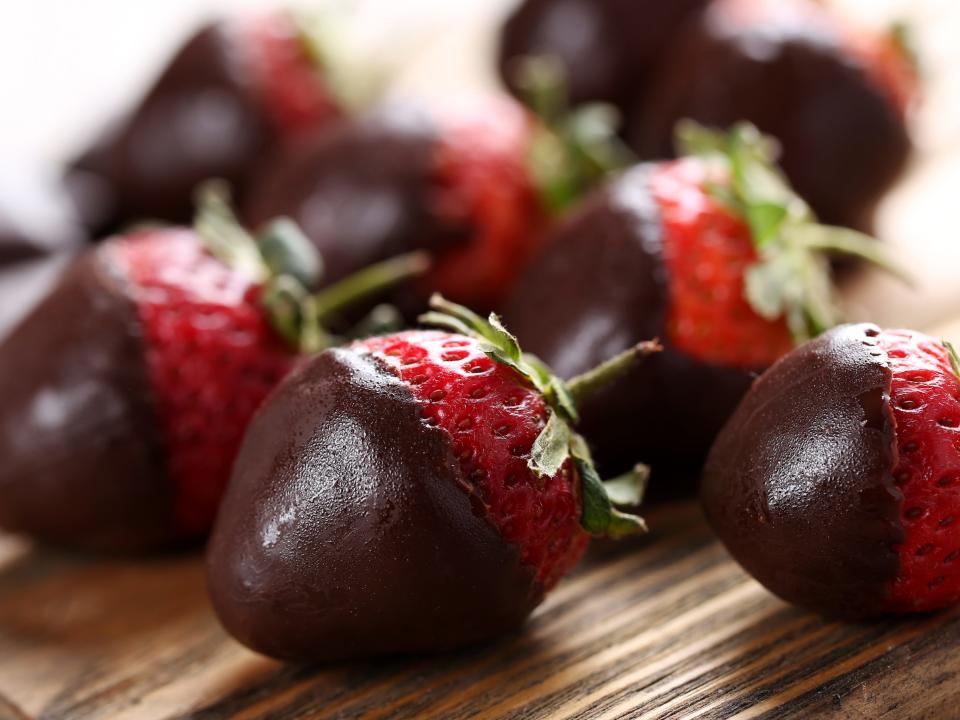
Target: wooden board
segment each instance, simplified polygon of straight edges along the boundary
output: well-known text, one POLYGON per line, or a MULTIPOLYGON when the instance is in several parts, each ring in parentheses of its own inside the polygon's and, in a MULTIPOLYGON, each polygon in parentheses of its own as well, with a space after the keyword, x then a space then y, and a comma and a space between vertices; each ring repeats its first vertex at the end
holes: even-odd
MULTIPOLYGON (((0 694, 28 717, 59 720, 194 718, 198 720, 326 718, 843 718, 953 718, 960 695, 960 611, 905 620, 861 625, 830 623, 778 601, 745 575, 711 536, 696 505, 689 502, 661 508, 650 515, 653 535, 627 544, 595 549, 577 574, 563 584, 537 612, 524 632, 489 647, 427 659, 409 658, 316 668, 285 666, 250 654, 222 633, 207 603, 200 557, 189 555, 141 563, 73 557, 6 541, 0 553, 0 694)), ((15 716, 0 703, 0 720, 15 716)))

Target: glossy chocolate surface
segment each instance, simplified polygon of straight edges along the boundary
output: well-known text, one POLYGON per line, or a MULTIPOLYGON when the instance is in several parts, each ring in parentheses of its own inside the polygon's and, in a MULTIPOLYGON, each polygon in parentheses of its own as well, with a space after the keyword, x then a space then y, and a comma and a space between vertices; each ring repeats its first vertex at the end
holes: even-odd
POLYGON ((156 436, 152 403, 143 360, 136 311, 110 265, 107 245, 80 258, 69 268, 56 288, 0 347, 0 527, 52 543, 81 548, 125 552, 151 549, 172 541, 172 498, 156 436))
POLYGON ((272 131, 260 108, 258 98, 228 24, 220 23, 203 28, 181 48, 156 82, 133 110, 105 133, 72 167, 67 179, 82 209, 99 234, 142 219, 160 219, 172 222, 188 222, 193 215, 193 192, 198 183, 211 178, 225 178, 241 196, 251 169, 271 143, 272 131))
POLYGON ((896 451, 892 411, 889 406, 891 373, 885 353, 876 346, 877 327, 870 325, 840 326, 792 352, 769 370, 754 385, 716 441, 705 468, 702 491, 704 507, 712 525, 733 556, 766 587, 784 599, 833 617, 858 618, 878 615, 900 565, 891 546, 903 540, 899 519, 900 494, 892 477, 896 451))
POLYGON ((299 661, 325 661, 389 654, 446 650, 489 639, 517 628, 543 597, 529 570, 520 564, 518 554, 471 503, 449 437, 441 430, 425 426, 409 389, 372 359, 344 348, 321 353, 286 380, 254 419, 239 457, 208 548, 208 571, 213 602, 226 629, 249 647, 277 658, 299 661))
POLYGON ((643 157, 672 157, 676 122, 687 117, 710 126, 726 127, 745 119, 782 141, 782 166, 798 193, 809 202, 823 222, 870 230, 878 201, 904 171, 912 146, 901 112, 886 91, 869 76, 863 64, 855 57, 839 24, 824 11, 783 12, 783 19, 745 21, 738 19, 739 0, 716 2, 685 30, 663 68, 657 87, 634 115, 627 138, 643 157))
POLYGON ((256 227, 278 216, 292 217, 323 254, 325 266, 324 284, 339 280, 375 262, 417 249, 440 250, 467 239, 464 229, 452 227, 433 212, 431 195, 436 158, 436 130, 431 119, 418 109, 406 106, 389 106, 359 119, 345 121, 287 149, 262 173, 252 188, 244 214, 249 225, 256 227))
POLYGON ((501 32, 499 56, 501 74, 508 87, 520 95, 516 80, 516 62, 519 57, 531 55, 549 55, 560 59, 566 70, 572 102, 601 101, 613 103, 626 113, 633 110, 638 97, 643 97, 675 35, 685 20, 706 4, 707 0, 528 0, 520 5, 507 20, 501 32))
POLYGON ((664 352, 646 359, 642 364, 583 405, 580 429, 590 442, 602 472, 610 476, 641 460, 654 466, 651 490, 656 493, 690 490, 714 437, 751 382, 751 373, 700 362, 668 346, 665 329, 668 298, 667 271, 661 256, 661 232, 658 207, 648 188, 649 166, 639 166, 597 193, 553 233, 544 252, 524 274, 505 311, 506 325, 517 335, 524 350, 540 356, 563 378, 582 373, 638 342, 656 337, 665 343, 664 352))

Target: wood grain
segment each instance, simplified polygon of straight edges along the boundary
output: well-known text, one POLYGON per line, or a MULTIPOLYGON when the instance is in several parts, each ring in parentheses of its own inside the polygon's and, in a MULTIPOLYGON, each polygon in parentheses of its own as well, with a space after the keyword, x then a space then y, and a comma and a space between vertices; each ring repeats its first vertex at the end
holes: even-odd
MULTIPOLYGON (((830 623, 781 603, 744 575, 712 537, 695 504, 687 502, 662 508, 651 514, 652 536, 620 546, 596 548, 578 573, 552 595, 521 634, 488 647, 432 658, 407 658, 315 668, 286 666, 252 655, 222 634, 207 604, 200 558, 188 555, 147 562, 101 561, 30 548, 7 540, 0 543, 0 693, 31 717, 55 720, 162 718, 291 720, 295 718, 753 718, 949 718, 958 698, 960 612, 864 625, 830 623)), ((0 720, 17 716, 0 708, 0 720)))

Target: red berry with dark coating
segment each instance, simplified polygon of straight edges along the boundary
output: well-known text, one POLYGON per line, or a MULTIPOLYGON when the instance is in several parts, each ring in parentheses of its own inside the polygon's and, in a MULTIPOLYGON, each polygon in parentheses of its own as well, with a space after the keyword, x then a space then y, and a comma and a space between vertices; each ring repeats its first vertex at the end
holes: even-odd
POLYGON ((57 545, 114 552, 144 552, 183 544, 203 537, 209 529, 247 423, 273 386, 290 370, 297 356, 271 329, 258 302, 259 283, 212 257, 192 229, 151 230, 106 241, 77 260, 50 294, 7 340, 0 352, 4 403, 0 418, 4 462, 0 472, 0 526, 57 545))
POLYGON ((826 615, 856 619, 891 614, 926 612, 954 605, 960 600, 960 532, 955 523, 960 514, 958 428, 960 424, 960 364, 941 340, 910 330, 883 330, 871 325, 841 326, 796 349, 759 378, 716 441, 704 472, 703 499, 708 518, 733 555, 763 584, 783 598, 826 615))
POLYGON ((496 307, 522 267, 539 246, 548 215, 527 164, 536 121, 510 97, 484 96, 449 100, 440 108, 393 105, 340 124, 327 132, 306 139, 272 161, 255 182, 245 206, 245 218, 254 228, 271 217, 293 217, 325 258, 328 281, 334 281, 366 265, 404 251, 423 250, 432 253, 433 268, 419 282, 399 295, 396 302, 412 318, 425 307, 431 291, 439 291, 456 301, 488 311, 496 307))
POLYGON ((247 56, 246 63, 261 99, 261 105, 282 137, 289 138, 327 125, 342 115, 342 109, 317 64, 309 55, 303 33, 289 13, 276 12, 238 23, 242 50, 247 56))
POLYGON ((276 334, 260 305, 260 283, 213 257, 193 230, 161 230, 112 241, 100 251, 124 278, 139 320, 150 393, 157 413, 159 441, 166 459, 167 472, 174 487, 177 533, 185 538, 204 536, 211 526, 235 456, 249 420, 275 385, 289 372, 298 355, 276 334))
POLYGON ((341 106, 323 72, 308 54, 303 30, 291 13, 277 12, 263 15, 210 22, 184 41, 155 81, 122 117, 109 127, 68 167, 67 183, 96 239, 142 220, 163 220, 174 223, 189 223, 193 213, 195 188, 212 177, 229 181, 237 197, 242 197, 267 156, 277 152, 294 137, 326 126, 341 113, 341 106))
POLYGON ((581 380, 565 384, 521 350, 495 317, 486 322, 466 309, 435 297, 425 322, 459 331, 410 331, 327 351, 304 363, 281 384, 251 424, 207 550, 209 585, 216 610, 227 631, 254 650, 282 659, 317 662, 392 654, 442 651, 486 641, 516 629, 583 554, 589 533, 617 537, 644 529, 641 519, 616 511, 580 437, 570 431, 576 399, 656 346, 648 345, 617 357, 581 380))
POLYGON ((0 349, 0 388, 6 401, 0 407, 0 447, 5 461, 0 468, 0 527, 54 544, 113 552, 148 552, 202 539, 210 528, 247 425, 268 394, 303 356, 340 342, 322 324, 357 299, 364 299, 423 270, 423 257, 410 256, 372 267, 326 294, 310 295, 305 288, 319 267, 310 245, 288 221, 277 221, 256 238, 238 226, 221 198, 209 194, 198 215, 196 229, 164 228, 113 238, 79 257, 44 301, 0 349))
MULTIPOLYGON (((680 134, 691 151, 682 160, 636 166, 594 193, 553 230, 535 261, 526 269, 505 308, 505 319, 523 344, 566 377, 577 375, 607 356, 648 336, 663 339, 664 351, 584 403, 582 429, 606 473, 626 469, 636 456, 674 478, 674 489, 690 489, 713 440, 757 374, 801 341, 835 324, 827 255, 806 243, 811 234, 826 242, 838 232, 848 241, 848 233, 816 224, 804 202, 791 191, 773 163, 768 142, 753 127, 740 125, 723 134, 683 125, 680 134)), ((873 253, 876 242, 856 235, 857 252, 873 253)))
POLYGON ((505 98, 490 96, 454 104, 439 115, 441 128, 435 153, 432 201, 434 210, 445 224, 464 228, 465 239, 438 257, 435 266, 421 284, 455 300, 482 308, 495 308, 515 282, 519 272, 540 247, 548 217, 531 175, 529 160, 534 121, 520 106, 505 98))
POLYGON ((794 340, 784 319, 770 320, 759 315, 746 298, 745 274, 759 259, 749 226, 709 193, 708 183, 711 179, 709 169, 699 160, 685 160, 659 165, 650 176, 650 189, 659 209, 662 237, 662 255, 669 282, 669 304, 666 321, 666 338, 677 349, 704 362, 749 370, 769 366, 794 346, 794 340))
POLYGON ((851 25, 823 3, 806 0, 714 0, 681 31, 664 62, 655 87, 637 102, 626 134, 629 142, 643 158, 671 157, 681 150, 673 145, 674 125, 685 118, 720 129, 745 120, 781 141, 783 169, 800 195, 809 203, 822 222, 871 231, 877 204, 904 173, 913 148, 905 112, 916 92, 916 78, 902 49, 895 48, 892 39, 851 25))
POLYGON ((472 338, 433 331, 418 331, 367 341, 354 346, 357 352, 370 352, 408 384, 413 395, 421 405, 423 423, 447 432, 468 492, 506 541, 519 546, 521 562, 535 569, 535 579, 547 592, 574 566, 586 547, 587 535, 580 525, 579 478, 569 459, 557 475, 541 479, 527 465, 533 443, 544 427, 548 410, 543 398, 514 370, 489 358, 472 338))

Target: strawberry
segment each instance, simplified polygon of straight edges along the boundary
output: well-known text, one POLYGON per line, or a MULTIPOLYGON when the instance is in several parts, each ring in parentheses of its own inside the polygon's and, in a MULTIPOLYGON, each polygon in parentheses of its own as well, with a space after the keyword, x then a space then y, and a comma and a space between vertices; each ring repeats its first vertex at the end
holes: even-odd
POLYGON ((955 437, 960 421, 960 361, 950 345, 911 330, 883 330, 872 325, 841 326, 790 353, 757 381, 714 444, 704 475, 703 500, 709 519, 733 555, 763 584, 785 599, 830 616, 855 618, 936 610, 960 602, 960 533, 955 522, 960 513, 960 498, 956 491, 960 454, 955 437))
POLYGON ((917 88, 916 72, 900 38, 875 34, 853 26, 823 4, 805 0, 715 0, 675 39, 673 48, 664 61, 656 88, 637 100, 626 135, 632 147, 643 157, 671 157, 674 124, 685 118, 721 128, 742 120, 751 122, 783 143, 783 169, 797 190, 824 222, 869 231, 878 202, 905 170, 912 148, 905 115, 917 88))
POLYGON ((68 171, 68 183, 99 234, 145 218, 186 223, 192 214, 194 187, 211 177, 228 180, 241 195, 264 154, 273 152, 292 138, 326 125, 345 111, 335 83, 329 80, 331 70, 316 43, 314 30, 289 12, 276 12, 255 17, 215 22, 200 29, 177 52, 139 103, 79 158, 68 171))
POLYGON ((324 352, 291 374, 270 398, 249 428, 208 549, 208 572, 214 605, 227 630, 253 649, 278 658, 297 661, 323 661, 386 654, 445 650, 483 641, 515 629, 583 554, 589 534, 621 536, 644 530, 642 519, 616 510, 610 497, 637 502, 638 473, 621 479, 611 490, 599 480, 583 440, 569 428, 577 417, 576 402, 656 348, 653 342, 635 347, 592 372, 564 383, 533 357, 525 355, 494 315, 488 323, 464 308, 438 298, 424 321, 447 329, 440 331, 409 331, 324 352))
POLYGON ((373 269, 314 298, 302 286, 320 269, 311 247, 288 221, 278 221, 256 240, 236 225, 222 201, 212 196, 199 214, 196 228, 162 228, 110 239, 78 259, 40 307, 17 329, 0 351, 0 390, 6 398, 0 417, 4 463, 0 471, 0 527, 64 545, 114 551, 142 551, 195 540, 208 532, 245 427, 268 393, 292 368, 302 351, 318 351, 335 340, 318 323, 333 318, 341 306, 422 268, 422 258, 408 258, 373 269))
POLYGON ((552 57, 559 61, 568 80, 573 102, 577 104, 594 101, 610 102, 626 115, 641 105, 636 101, 652 85, 663 59, 683 25, 707 4, 708 0, 541 0, 526 0, 520 3, 504 24, 500 32, 499 63, 502 78, 510 89, 522 96, 523 84, 518 72, 520 62, 529 57, 552 57))
POLYGON ((644 337, 662 337, 665 351, 608 388, 584 406, 582 428, 606 471, 623 469, 633 455, 673 473, 680 481, 695 476, 714 437, 749 385, 754 375, 800 342, 835 324, 826 250, 834 249, 879 260, 874 242, 854 232, 816 224, 806 204, 790 190, 772 162, 772 145, 751 126, 739 126, 725 135, 689 124, 680 128, 689 155, 680 161, 637 166, 587 199, 549 238, 545 250, 528 268, 507 305, 504 317, 523 343, 567 378, 597 363, 598 357, 625 349, 644 337))
POLYGON ((421 311, 431 290, 440 290, 455 300, 486 309, 496 306, 514 281, 518 270, 538 247, 550 213, 562 210, 576 195, 618 165, 620 157, 607 142, 610 136, 606 121, 588 109, 568 114, 552 106, 549 127, 508 98, 483 96, 449 100, 442 109, 391 106, 341 125, 291 148, 262 174, 249 196, 244 217, 253 227, 273 216, 286 215, 296 219, 327 260, 331 280, 396 252, 423 249, 433 252, 434 268, 399 302, 409 310, 421 311))

